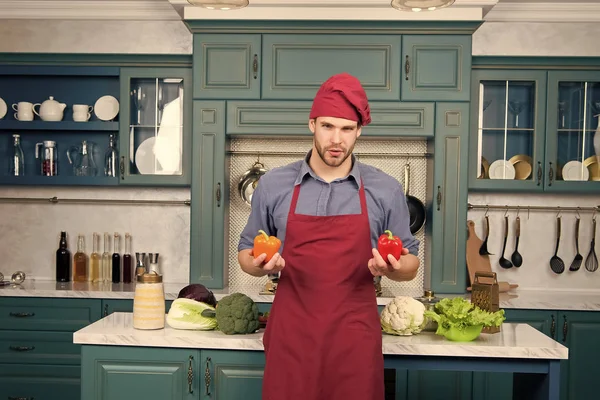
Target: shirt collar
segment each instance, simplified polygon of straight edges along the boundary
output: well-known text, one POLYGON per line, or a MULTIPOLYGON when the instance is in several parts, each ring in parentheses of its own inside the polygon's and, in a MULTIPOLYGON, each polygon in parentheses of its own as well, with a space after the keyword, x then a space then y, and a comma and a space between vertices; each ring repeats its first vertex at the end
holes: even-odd
MULTIPOLYGON (((301 184, 307 174, 311 176, 314 179, 323 181, 317 176, 308 163, 310 159, 312 153, 312 149, 308 151, 301 165, 300 170, 295 182, 295 185, 301 184)), ((359 167, 359 163, 356 159, 355 155, 351 153, 351 157, 353 165, 351 170, 349 174, 345 178, 336 179, 336 181, 343 181, 352 178, 355 183, 357 188, 359 188, 361 179, 359 167)))

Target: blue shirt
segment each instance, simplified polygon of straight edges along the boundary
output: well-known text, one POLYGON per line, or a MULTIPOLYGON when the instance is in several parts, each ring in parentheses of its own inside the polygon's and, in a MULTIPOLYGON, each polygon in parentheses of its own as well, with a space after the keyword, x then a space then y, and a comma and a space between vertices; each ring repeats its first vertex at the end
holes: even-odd
POLYGON ((404 247, 408 249, 411 254, 418 255, 419 241, 410 233, 410 215, 401 184, 393 177, 374 167, 360 163, 352 154, 353 166, 348 176, 329 183, 318 177, 308 164, 312 149, 303 160, 270 170, 261 177, 252 196, 252 208, 247 224, 242 232, 237 250, 252 249, 254 238, 262 228, 269 235, 277 236, 282 242, 281 253, 285 244, 285 236, 288 216, 295 185, 301 184, 296 210, 297 214, 324 216, 359 214, 361 210, 359 192, 361 179, 363 180, 370 226, 372 247, 376 248, 379 236, 386 230, 391 230, 393 234, 401 239, 404 247))

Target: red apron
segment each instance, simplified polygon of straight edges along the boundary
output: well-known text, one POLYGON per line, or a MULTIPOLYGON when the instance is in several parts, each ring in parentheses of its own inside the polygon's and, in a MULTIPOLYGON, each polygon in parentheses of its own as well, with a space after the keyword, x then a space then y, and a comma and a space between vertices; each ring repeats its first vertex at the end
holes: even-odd
POLYGON ((361 183, 360 194, 361 214, 330 216, 309 216, 295 213, 300 187, 296 185, 290 206, 283 255, 287 267, 282 271, 263 340, 266 360, 263 383, 263 400, 384 400, 384 373, 382 349, 382 336, 372 275, 366 265, 372 256, 370 230, 364 187, 361 183))

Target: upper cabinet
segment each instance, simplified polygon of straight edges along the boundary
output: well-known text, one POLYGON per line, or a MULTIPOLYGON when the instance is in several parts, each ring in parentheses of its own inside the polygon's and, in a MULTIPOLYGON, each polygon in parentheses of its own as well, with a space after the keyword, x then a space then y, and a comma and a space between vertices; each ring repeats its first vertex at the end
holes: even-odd
POLYGON ((332 75, 343 72, 350 73, 361 80, 370 101, 469 101, 471 57, 471 35, 343 34, 339 33, 325 34, 306 33, 288 34, 226 34, 196 33, 194 37, 194 98, 200 100, 215 99, 312 100, 321 84, 332 75))
POLYGON ((122 68, 121 73, 121 94, 122 104, 120 138, 120 177, 122 184, 133 185, 189 185, 191 181, 190 167, 191 163, 191 122, 192 118, 191 81, 191 73, 190 69, 168 68, 122 68))

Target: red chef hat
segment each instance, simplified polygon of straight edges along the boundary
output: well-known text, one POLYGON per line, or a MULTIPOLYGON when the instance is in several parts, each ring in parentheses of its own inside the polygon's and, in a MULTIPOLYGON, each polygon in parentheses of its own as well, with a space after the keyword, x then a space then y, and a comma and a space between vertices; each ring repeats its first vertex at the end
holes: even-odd
POLYGON ((347 73, 341 73, 331 77, 321 85, 314 99, 309 118, 311 119, 323 116, 342 118, 350 120, 357 121, 360 125, 365 126, 371 122, 370 111, 367 96, 359 80, 355 77, 347 73))

